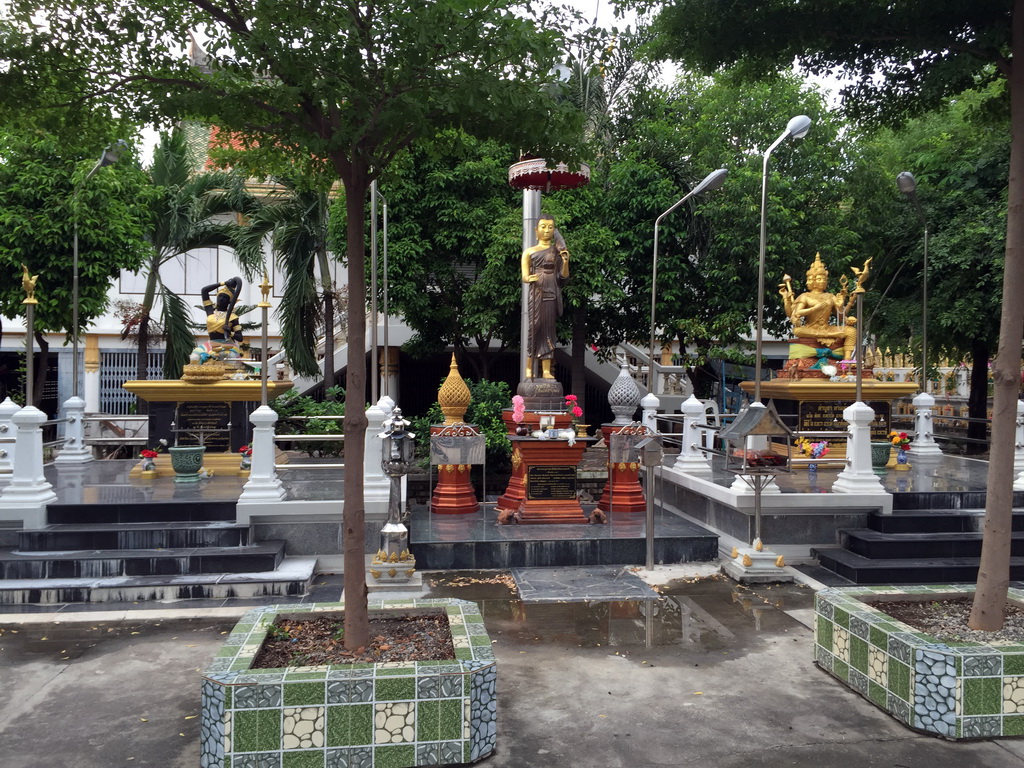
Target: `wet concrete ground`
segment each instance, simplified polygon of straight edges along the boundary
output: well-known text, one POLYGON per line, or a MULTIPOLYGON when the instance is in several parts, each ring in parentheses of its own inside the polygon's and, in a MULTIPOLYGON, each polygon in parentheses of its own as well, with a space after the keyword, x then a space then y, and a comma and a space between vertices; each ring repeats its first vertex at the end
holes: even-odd
MULTIPOLYGON (((499 664, 499 750, 480 765, 496 768, 546 767, 763 766, 901 766, 905 768, 1004 768, 1024 764, 1024 740, 951 743, 910 731, 819 671, 812 663, 812 637, 808 627, 813 592, 800 585, 745 588, 720 578, 675 581, 659 589, 663 596, 655 601, 521 603, 506 572, 425 574, 430 596, 452 596, 480 601, 499 664)), ((210 616, 177 620, 169 610, 167 619, 115 622, 90 620, 89 614, 67 615, 63 624, 0 624, 0 680, 6 703, 0 711, 0 764, 7 768, 146 766, 193 768, 198 765, 199 673, 219 647, 235 618, 210 616)))

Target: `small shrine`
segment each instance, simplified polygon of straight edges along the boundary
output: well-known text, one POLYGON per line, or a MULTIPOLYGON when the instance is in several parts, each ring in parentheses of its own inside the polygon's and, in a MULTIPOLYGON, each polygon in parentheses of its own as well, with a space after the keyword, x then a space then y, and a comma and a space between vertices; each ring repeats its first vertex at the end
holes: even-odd
MULTIPOLYGON (((829 272, 818 253, 806 274, 806 291, 796 292, 792 276, 785 275, 779 289, 785 311, 792 324, 793 332, 789 347, 789 357, 775 380, 761 382, 761 397, 773 400, 780 415, 797 416, 797 431, 832 431, 844 428, 843 410, 857 398, 857 359, 856 338, 858 318, 851 313, 857 291, 864 293, 863 285, 869 274, 871 258, 859 268, 853 266, 854 290, 850 291, 850 279, 844 274, 840 279, 839 293, 828 292, 829 272)), ((872 360, 865 359, 861 361, 861 396, 876 414, 871 427, 872 440, 888 440, 892 401, 919 391, 915 382, 877 381, 873 374, 872 360)), ((831 441, 831 458, 841 460, 845 455, 845 439, 831 441)), ((753 394, 754 382, 750 381, 740 385, 747 394, 753 394)))

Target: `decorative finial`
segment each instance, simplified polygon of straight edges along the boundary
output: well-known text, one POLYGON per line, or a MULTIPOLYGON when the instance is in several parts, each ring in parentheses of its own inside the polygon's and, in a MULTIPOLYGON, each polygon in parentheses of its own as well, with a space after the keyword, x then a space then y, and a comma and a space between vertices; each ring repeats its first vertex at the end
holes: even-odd
POLYGON ((261 308, 269 308, 271 305, 269 301, 269 295, 273 285, 270 283, 268 274, 266 270, 264 270, 264 276, 263 281, 259 286, 262 296, 262 301, 257 306, 261 308))
POLYGON ((459 372, 456 357, 453 352, 450 367, 450 371, 438 392, 438 401, 445 416, 445 424, 450 425, 465 421, 465 414, 471 402, 471 392, 459 372))
POLYGON ((23 273, 22 284, 27 297, 21 303, 25 305, 34 305, 39 303, 34 296, 36 285, 39 275, 31 276, 26 264, 22 263, 23 273))

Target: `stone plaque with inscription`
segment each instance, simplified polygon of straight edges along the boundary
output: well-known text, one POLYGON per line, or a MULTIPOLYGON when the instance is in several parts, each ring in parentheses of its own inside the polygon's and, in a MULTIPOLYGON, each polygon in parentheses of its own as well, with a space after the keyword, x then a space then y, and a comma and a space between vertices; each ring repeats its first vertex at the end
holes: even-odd
MULTIPOLYGON (((829 401, 831 402, 801 402, 799 408, 799 431, 844 431, 848 428, 842 412, 850 403, 829 401)), ((885 401, 874 401, 867 403, 875 413, 875 417, 871 424, 871 441, 884 441, 888 439, 890 428, 891 404, 885 401)), ((829 442, 834 441, 830 437, 829 442)))
POLYGON ((231 450, 231 437, 228 430, 231 419, 231 404, 219 402, 183 402, 178 405, 177 416, 177 443, 182 446, 199 445, 201 439, 208 452, 225 452, 231 450))
POLYGON ((576 485, 577 475, 575 466, 541 465, 530 467, 527 479, 527 492, 526 499, 531 500, 576 500, 576 485))

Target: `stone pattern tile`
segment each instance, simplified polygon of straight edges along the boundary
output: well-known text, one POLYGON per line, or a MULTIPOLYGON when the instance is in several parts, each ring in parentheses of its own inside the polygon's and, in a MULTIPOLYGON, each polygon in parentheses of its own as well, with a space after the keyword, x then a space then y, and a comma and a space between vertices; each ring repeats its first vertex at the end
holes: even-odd
MULTIPOLYGON (((970 643, 947 645, 884 614, 884 600, 864 603, 861 599, 936 595, 973 592, 973 585, 932 585, 907 587, 865 586, 826 589, 815 595, 815 662, 823 669, 910 727, 954 739, 1024 735, 1024 645, 1009 644, 992 646, 970 643)), ((1010 589, 1010 598, 1024 602, 1024 591, 1010 589)))
POLYGON ((650 586, 624 566, 586 566, 582 567, 526 568, 512 568, 511 572, 516 582, 520 597, 523 602, 583 602, 607 600, 656 600, 659 596, 650 586))
MULTIPOLYGON (((492 648, 477 604, 454 599, 370 601, 370 611, 387 608, 441 608, 448 614, 458 657, 455 661, 364 664, 262 670, 249 667, 278 611, 294 613, 294 606, 265 606, 248 612, 236 626, 205 673, 202 685, 201 768, 402 768, 417 765, 447 765, 486 757, 496 746, 496 669, 492 648)), ((338 612, 344 604, 314 604, 303 607, 303 612, 338 612)))

